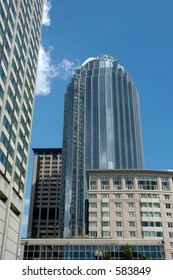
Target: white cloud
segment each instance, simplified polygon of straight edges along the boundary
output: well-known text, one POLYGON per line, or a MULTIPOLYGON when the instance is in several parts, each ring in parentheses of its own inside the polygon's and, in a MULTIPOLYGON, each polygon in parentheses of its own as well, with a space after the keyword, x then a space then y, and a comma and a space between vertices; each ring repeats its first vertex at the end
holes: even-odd
POLYGON ((74 74, 74 70, 80 67, 81 67, 81 65, 77 59, 75 61, 71 61, 67 59, 63 59, 57 66, 58 76, 63 79, 66 79, 70 77, 74 74))
POLYGON ((57 76, 57 71, 56 67, 52 64, 51 59, 51 47, 47 52, 45 49, 41 44, 40 48, 38 66, 37 82, 36 87, 36 95, 47 95, 50 93, 51 89, 51 80, 57 76))
POLYGON ((73 61, 67 60, 69 59, 64 59, 59 63, 57 65, 53 65, 52 63, 51 56, 51 47, 47 52, 45 49, 42 44, 40 47, 38 66, 37 82, 36 87, 36 95, 41 95, 45 96, 51 93, 51 84, 53 79, 58 77, 65 80, 69 78, 73 75, 75 69, 80 67, 79 61, 77 59, 73 61))
POLYGON ((43 16, 43 20, 42 21, 43 25, 48 26, 50 26, 51 22, 50 17, 50 11, 52 6, 51 5, 51 1, 49 0, 44 0, 43 16))

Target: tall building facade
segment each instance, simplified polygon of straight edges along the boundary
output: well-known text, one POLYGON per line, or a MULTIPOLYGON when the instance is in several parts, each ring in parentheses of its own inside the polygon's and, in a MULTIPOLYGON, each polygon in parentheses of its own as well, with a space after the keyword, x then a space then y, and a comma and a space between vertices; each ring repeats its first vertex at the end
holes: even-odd
POLYGON ((32 183, 31 195, 30 204, 29 221, 28 226, 28 238, 55 238, 59 237, 59 215, 60 201, 61 179, 61 161, 62 149, 50 148, 51 149, 36 148, 38 149, 33 149, 34 153, 34 161, 32 183))
POLYGON ((110 56, 106 55, 100 58, 90 58, 85 61, 80 69, 76 70, 75 74, 67 88, 67 92, 65 96, 63 143, 62 189, 64 190, 61 197, 62 205, 62 221, 61 219, 62 229, 61 233, 64 237, 75 236, 81 236, 85 231, 85 199, 87 195, 86 178, 85 173, 86 169, 143 169, 144 165, 142 139, 140 115, 139 102, 139 96, 134 84, 127 71, 114 59, 110 56))
POLYGON ((37 65, 42 24, 43 4, 43 0, 1 0, 0 3, 0 224, 0 259, 16 259, 18 252, 18 248, 20 237, 21 219, 28 161, 28 156, 33 109, 35 85, 37 69, 37 65))

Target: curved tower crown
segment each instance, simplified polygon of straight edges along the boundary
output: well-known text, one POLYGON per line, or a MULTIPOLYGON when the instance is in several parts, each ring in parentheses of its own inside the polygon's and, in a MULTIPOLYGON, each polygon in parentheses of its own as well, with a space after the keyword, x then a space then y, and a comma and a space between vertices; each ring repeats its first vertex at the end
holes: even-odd
POLYGON ((82 65, 81 69, 77 70, 71 82, 68 86, 65 98, 64 127, 63 149, 64 157, 63 173, 64 181, 66 207, 71 206, 71 217, 65 218, 65 228, 68 228, 69 221, 72 226, 72 236, 75 231, 75 224, 78 229, 78 233, 81 233, 83 218, 83 207, 85 179, 85 169, 140 169, 144 168, 141 125, 138 93, 132 80, 126 70, 111 56, 105 55, 99 58, 88 58, 82 65))

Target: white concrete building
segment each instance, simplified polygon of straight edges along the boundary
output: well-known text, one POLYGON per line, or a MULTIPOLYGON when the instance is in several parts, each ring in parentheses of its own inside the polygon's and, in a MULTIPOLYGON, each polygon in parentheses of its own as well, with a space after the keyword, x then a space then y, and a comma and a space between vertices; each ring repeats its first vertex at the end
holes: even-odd
POLYGON ((42 23, 43 5, 43 0, 1 0, 0 3, 0 259, 17 259, 20 236, 22 212, 28 161, 28 156, 30 141, 30 134, 31 130, 34 100, 35 84, 36 78, 38 57, 42 23))

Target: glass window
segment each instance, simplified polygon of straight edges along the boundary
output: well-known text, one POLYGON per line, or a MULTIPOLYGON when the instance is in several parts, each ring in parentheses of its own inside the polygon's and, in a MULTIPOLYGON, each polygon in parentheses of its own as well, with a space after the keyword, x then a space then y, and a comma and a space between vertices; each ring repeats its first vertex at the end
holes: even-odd
POLYGON ((122 231, 119 231, 115 232, 115 237, 123 237, 123 235, 122 231))
POLYGON ((131 227, 135 227, 135 222, 133 221, 129 221, 129 226, 131 227))
POLYGON ((130 236, 131 237, 136 237, 136 232, 135 231, 131 231, 129 232, 130 236))
POLYGON ((110 222, 108 221, 102 221, 102 227, 106 227, 110 226, 110 222))
POLYGON ((89 223, 89 227, 97 227, 97 222, 95 221, 90 221, 89 223))
POLYGON ((109 207, 109 203, 105 202, 102 202, 101 205, 102 208, 106 208, 109 207))
POLYGON ((107 176, 101 176, 100 178, 101 186, 101 190, 108 190, 109 188, 109 177, 107 176))
POLYGON ((171 204, 165 204, 166 209, 171 209, 171 204))
POLYGON ((134 198, 134 194, 127 194, 127 198, 129 199, 133 199, 134 198))
POLYGON ((128 202, 127 204, 129 208, 133 208, 134 207, 134 203, 128 202))
POLYGON ((97 208, 97 203, 89 203, 89 208, 97 208))
POLYGON ((102 211, 102 217, 109 217, 110 213, 108 211, 104 211, 103 213, 102 211))
POLYGON ((110 236, 110 232, 108 231, 102 231, 102 237, 105 238, 109 238, 110 236))
POLYGON ((122 212, 115 212, 115 216, 118 217, 122 217, 122 212))
POLYGON ((122 227, 122 221, 116 221, 115 223, 116 227, 122 227))
POLYGON ((135 217, 135 212, 128 212, 130 218, 131 217, 135 217))
POLYGON ((89 184, 89 188, 92 190, 96 190, 97 188, 97 176, 91 176, 90 179, 89 184))
POLYGON ((114 203, 116 208, 121 208, 122 207, 122 203, 121 202, 117 202, 115 203, 114 203))
POLYGON ((120 194, 114 194, 114 196, 116 199, 120 199, 122 195, 120 194))
POLYGON ((109 194, 102 194, 101 197, 104 198, 109 198, 109 194))
POLYGON ((89 212, 89 217, 97 217, 97 212, 89 212))
POLYGON ((121 180, 121 176, 113 176, 112 180, 113 178, 113 189, 116 190, 121 190, 122 189, 121 180))
POLYGON ((168 222, 168 226, 169 228, 173 228, 173 222, 168 222))
POLYGON ((95 238, 97 237, 97 231, 90 231, 89 234, 90 237, 95 238))

